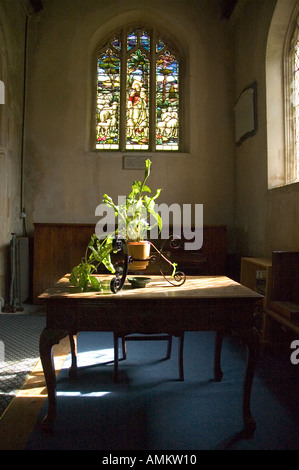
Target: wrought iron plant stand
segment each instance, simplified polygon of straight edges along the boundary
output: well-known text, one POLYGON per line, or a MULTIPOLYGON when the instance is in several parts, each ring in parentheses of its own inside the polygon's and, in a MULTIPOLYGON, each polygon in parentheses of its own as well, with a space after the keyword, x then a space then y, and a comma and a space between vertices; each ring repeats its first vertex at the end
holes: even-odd
POLYGON ((181 271, 176 271, 170 275, 165 272, 162 265, 162 261, 166 262, 166 264, 174 270, 176 265, 169 260, 172 250, 178 249, 181 243, 180 239, 173 236, 171 236, 164 241, 160 250, 151 242, 149 242, 155 251, 147 260, 133 259, 132 256, 127 253, 127 248, 125 240, 118 238, 114 239, 114 252, 123 252, 124 258, 122 261, 116 264, 116 274, 110 283, 110 288, 113 293, 119 292, 123 287, 126 280, 130 265, 134 261, 148 261, 151 263, 159 263, 160 274, 164 277, 166 281, 175 286, 181 286, 186 281, 186 275, 181 271), (168 251, 164 250, 168 247, 168 251))

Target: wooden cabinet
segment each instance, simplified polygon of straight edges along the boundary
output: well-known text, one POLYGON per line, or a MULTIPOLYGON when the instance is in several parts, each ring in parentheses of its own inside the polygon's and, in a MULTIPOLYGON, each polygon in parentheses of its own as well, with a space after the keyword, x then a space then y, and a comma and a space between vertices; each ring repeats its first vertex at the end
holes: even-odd
POLYGON ((264 295, 262 314, 261 331, 261 340, 263 344, 289 342, 289 332, 299 335, 299 296, 298 292, 299 278, 299 252, 272 252, 272 259, 256 258, 241 258, 241 284, 242 284, 264 295))
POLYGON ((299 330, 299 252, 291 251, 274 251, 272 254, 272 286, 271 297, 265 308, 264 317, 264 333, 263 338, 265 342, 272 343, 285 343, 289 346, 292 338, 298 338, 299 330))
POLYGON ((269 301, 271 297, 272 264, 272 259, 263 258, 243 257, 241 260, 241 284, 242 284, 259 293, 264 295, 264 308, 269 301))
POLYGON ((272 259, 263 258, 243 257, 241 260, 241 277, 240 282, 245 286, 263 295, 264 295, 263 306, 257 309, 256 314, 256 320, 257 326, 260 331, 261 342, 264 342, 265 319, 265 310, 271 298, 272 272, 272 259))

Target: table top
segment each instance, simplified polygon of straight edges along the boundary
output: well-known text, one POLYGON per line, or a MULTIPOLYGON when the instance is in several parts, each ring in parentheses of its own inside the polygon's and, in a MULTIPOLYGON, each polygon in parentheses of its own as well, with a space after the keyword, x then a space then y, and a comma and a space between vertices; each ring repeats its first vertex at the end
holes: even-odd
POLYGON ((79 299, 103 300, 112 298, 116 301, 135 299, 180 299, 184 298, 195 299, 245 299, 258 300, 263 298, 263 296, 231 279, 225 276, 187 276, 185 283, 179 286, 173 286, 162 276, 149 276, 151 279, 145 288, 133 288, 127 279, 122 290, 115 294, 110 291, 109 286, 109 281, 115 276, 107 275, 102 275, 96 276, 104 281, 105 287, 103 291, 99 292, 92 291, 86 292, 81 292, 79 288, 70 285, 68 273, 53 286, 40 295, 39 299, 47 300, 56 299, 66 300, 79 299))

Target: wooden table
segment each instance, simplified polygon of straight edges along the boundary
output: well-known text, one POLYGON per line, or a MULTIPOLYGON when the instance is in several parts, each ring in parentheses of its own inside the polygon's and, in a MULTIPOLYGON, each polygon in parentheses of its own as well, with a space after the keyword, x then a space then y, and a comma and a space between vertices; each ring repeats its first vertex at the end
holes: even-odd
MULTIPOLYGON (((70 335, 72 350, 72 365, 70 371, 74 372, 76 365, 76 350, 73 338, 80 331, 125 331, 135 333, 169 333, 176 335, 186 331, 216 331, 214 363, 214 381, 221 381, 222 375, 220 361, 222 340, 226 333, 233 332, 241 336, 247 346, 248 350, 243 392, 243 410, 244 436, 252 437, 256 428, 256 424, 250 410, 250 400, 252 383, 259 353, 259 335, 254 326, 254 313, 256 304, 262 301, 262 296, 225 276, 189 276, 183 286, 175 287, 169 284, 163 277, 153 276, 147 287, 134 289, 127 283, 120 292, 114 294, 107 290, 102 293, 96 292, 81 293, 77 288, 71 286, 66 275, 57 284, 39 296, 46 302, 46 327, 40 336, 40 352, 48 393, 48 412, 43 422, 43 430, 53 431, 56 417, 56 394, 55 390, 56 380, 52 352, 53 344, 58 344, 63 337, 70 335)), ((106 280, 110 276, 101 276, 106 280)))

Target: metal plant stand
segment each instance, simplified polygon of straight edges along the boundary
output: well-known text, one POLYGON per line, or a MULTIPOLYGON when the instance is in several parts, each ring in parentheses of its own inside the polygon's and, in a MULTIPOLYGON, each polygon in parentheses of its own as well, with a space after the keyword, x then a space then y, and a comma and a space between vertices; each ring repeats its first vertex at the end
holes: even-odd
POLYGON ((127 248, 125 240, 121 239, 114 239, 114 251, 118 252, 122 251, 124 255, 122 262, 117 264, 115 278, 111 279, 110 288, 113 293, 117 293, 123 288, 128 272, 130 263, 134 261, 148 261, 152 263, 159 263, 160 274, 164 277, 166 281, 175 286, 179 286, 183 285, 186 279, 186 275, 181 271, 176 271, 176 263, 172 263, 169 259, 172 250, 178 249, 180 245, 180 239, 179 239, 172 236, 165 240, 160 250, 151 242, 150 243, 155 251, 147 260, 133 259, 127 252, 127 248), (172 269, 172 274, 170 275, 163 270, 162 261, 166 262, 172 269), (168 247, 167 251, 164 250, 168 247))

